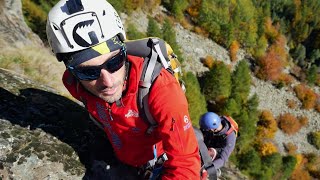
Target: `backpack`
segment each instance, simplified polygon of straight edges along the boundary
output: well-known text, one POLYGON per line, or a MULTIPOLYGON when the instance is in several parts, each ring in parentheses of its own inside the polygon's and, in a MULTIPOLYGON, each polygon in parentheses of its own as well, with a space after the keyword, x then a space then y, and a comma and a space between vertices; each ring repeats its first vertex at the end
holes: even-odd
POLYGON ((238 132, 239 128, 237 122, 230 116, 222 116, 222 118, 226 119, 230 124, 231 126, 227 132, 226 131, 226 136, 227 136, 233 132, 234 131, 236 135, 236 137, 238 136, 238 132))
POLYGON ((146 132, 147 134, 151 134, 155 127, 157 127, 157 124, 149 110, 148 103, 148 94, 152 85, 154 81, 160 73, 161 69, 164 68, 172 74, 180 85, 183 91, 185 91, 185 87, 184 83, 181 78, 182 76, 181 65, 169 44, 168 44, 163 40, 156 38, 146 38, 142 39, 128 41, 125 41, 126 46, 127 50, 127 54, 142 57, 144 58, 142 74, 140 78, 138 94, 138 107, 143 119, 150 125, 146 132))
MULTIPOLYGON (((153 130, 157 127, 157 122, 153 118, 149 110, 148 105, 148 95, 151 86, 163 67, 173 75, 179 83, 184 93, 186 89, 184 83, 181 79, 182 76, 181 67, 176 55, 173 52, 170 46, 161 39, 153 38, 147 38, 143 39, 125 42, 127 49, 127 54, 142 57, 144 58, 143 71, 140 80, 139 84, 138 97, 138 106, 143 118, 149 126, 146 132, 147 134, 151 134, 153 130)), ((200 137, 201 131, 195 129, 194 127, 199 147, 200 154, 203 165, 200 172, 201 177, 203 177, 203 170, 211 166, 212 166, 212 160, 208 153, 207 148, 203 141, 200 137)), ((213 180, 217 179, 216 172, 214 168, 213 169, 211 169, 215 171, 208 172, 209 180, 213 180)), ((204 176, 207 177, 207 175, 204 176)))

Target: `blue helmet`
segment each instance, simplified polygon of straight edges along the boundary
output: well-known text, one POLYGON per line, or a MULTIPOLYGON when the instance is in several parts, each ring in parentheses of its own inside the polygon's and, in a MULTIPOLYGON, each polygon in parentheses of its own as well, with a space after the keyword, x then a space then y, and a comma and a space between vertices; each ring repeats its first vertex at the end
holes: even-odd
POLYGON ((221 122, 221 118, 216 114, 212 112, 208 112, 204 114, 201 118, 199 124, 200 122, 200 128, 204 130, 216 129, 220 126, 221 122))

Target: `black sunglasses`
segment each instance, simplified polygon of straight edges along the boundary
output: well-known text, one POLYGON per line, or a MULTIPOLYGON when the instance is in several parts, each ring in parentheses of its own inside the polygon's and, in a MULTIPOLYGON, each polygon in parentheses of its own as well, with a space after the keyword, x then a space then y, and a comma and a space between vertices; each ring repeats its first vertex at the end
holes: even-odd
POLYGON ((119 70, 124 64, 126 57, 126 50, 125 48, 121 48, 119 53, 114 56, 113 57, 102 64, 98 66, 78 67, 69 66, 67 67, 70 72, 80 80, 87 80, 87 81, 91 80, 95 80, 99 78, 102 68, 103 68, 108 71, 108 72, 113 73, 119 70))

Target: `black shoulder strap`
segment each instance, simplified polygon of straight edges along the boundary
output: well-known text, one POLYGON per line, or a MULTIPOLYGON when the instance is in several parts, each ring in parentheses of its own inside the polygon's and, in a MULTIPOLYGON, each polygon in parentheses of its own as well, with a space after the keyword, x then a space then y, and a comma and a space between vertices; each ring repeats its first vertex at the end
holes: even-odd
POLYGON ((202 161, 203 161, 203 166, 204 168, 208 167, 212 165, 212 159, 208 152, 208 149, 204 142, 203 134, 202 133, 199 129, 194 127, 195 134, 198 142, 200 152, 202 161))
POLYGON ((204 142, 204 138, 202 132, 198 128, 194 127, 193 126, 198 143, 200 154, 201 159, 203 163, 201 170, 202 171, 203 169, 208 170, 209 178, 209 180, 215 180, 217 179, 216 174, 215 168, 213 165, 212 159, 210 155, 209 154, 208 149, 204 142))

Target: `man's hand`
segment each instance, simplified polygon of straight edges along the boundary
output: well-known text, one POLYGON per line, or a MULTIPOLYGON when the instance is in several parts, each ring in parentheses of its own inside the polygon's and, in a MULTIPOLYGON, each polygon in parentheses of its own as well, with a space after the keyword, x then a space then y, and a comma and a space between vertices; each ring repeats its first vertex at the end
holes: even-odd
POLYGON ((204 168, 201 173, 201 180, 208 180, 208 173, 204 168))

